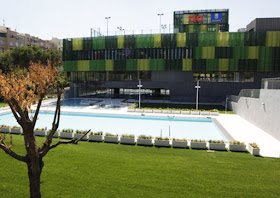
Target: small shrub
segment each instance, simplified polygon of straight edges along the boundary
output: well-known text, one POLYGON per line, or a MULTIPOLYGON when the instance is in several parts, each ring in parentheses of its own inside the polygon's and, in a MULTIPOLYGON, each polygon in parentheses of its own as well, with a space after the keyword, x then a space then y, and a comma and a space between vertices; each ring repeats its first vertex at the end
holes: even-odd
POLYGON ((62 129, 62 132, 69 133, 73 133, 74 132, 73 129, 62 129))
POLYGON ((101 131, 97 132, 93 133, 93 132, 90 134, 95 135, 103 135, 103 132, 101 131))
POLYGON ((129 138, 135 138, 135 135, 132 135, 124 134, 120 137, 129 138))
POLYGON ((173 141, 187 141, 187 139, 177 139, 173 138, 173 141))
POLYGON ((154 139, 159 140, 169 140, 169 138, 167 137, 162 138, 164 137, 157 137, 154 139))
POLYGON ((152 136, 141 135, 137 137, 139 138, 137 139, 152 139, 152 136))
POLYGON ((203 140, 199 140, 195 139, 190 141, 193 142, 200 142, 205 143, 207 141, 203 140))
POLYGON ((105 136, 118 136, 118 134, 115 135, 110 133, 105 133, 105 136))
POLYGON ((245 145, 245 143, 244 142, 236 141, 230 141, 230 144, 237 145, 245 145))
POLYGON ((259 146, 255 143, 250 143, 248 144, 254 148, 259 149, 259 146))

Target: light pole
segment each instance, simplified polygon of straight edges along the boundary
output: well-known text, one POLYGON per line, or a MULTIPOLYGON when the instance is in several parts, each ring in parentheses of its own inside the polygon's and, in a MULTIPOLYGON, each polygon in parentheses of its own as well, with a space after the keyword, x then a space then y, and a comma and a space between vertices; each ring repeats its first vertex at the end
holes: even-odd
POLYGON ((121 35, 122 29, 123 31, 125 30, 121 27, 117 27, 117 29, 119 29, 121 35))
POLYGON ((141 79, 139 79, 139 84, 137 86, 139 89, 139 108, 140 110, 141 96, 141 90, 142 86, 141 83, 141 79))
POLYGON ((228 97, 226 97, 225 112, 227 112, 227 105, 228 97))
POLYGON ((161 16, 164 14, 162 13, 158 14, 157 14, 160 18, 160 34, 161 32, 161 16))
POLYGON ((105 18, 107 21, 107 37, 108 35, 108 20, 112 17, 105 17, 105 18))
POLYGON ((161 25, 161 26, 163 30, 163 33, 165 33, 165 29, 167 28, 166 24, 165 24, 161 25))
POLYGON ((199 90, 201 87, 199 85, 199 80, 197 80, 197 85, 194 87, 197 89, 196 96, 196 110, 198 110, 198 94, 199 90))

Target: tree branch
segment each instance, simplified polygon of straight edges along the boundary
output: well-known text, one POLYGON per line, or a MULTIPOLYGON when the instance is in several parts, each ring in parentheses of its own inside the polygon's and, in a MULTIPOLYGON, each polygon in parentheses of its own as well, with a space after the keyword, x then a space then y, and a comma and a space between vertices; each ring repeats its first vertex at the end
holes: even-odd
POLYGON ((24 113, 18 103, 14 98, 11 98, 11 104, 15 106, 16 111, 18 112, 22 119, 26 119, 24 113))
POLYGON ((75 140, 74 139, 69 141, 60 141, 55 144, 50 146, 49 149, 52 149, 56 147, 61 144, 72 144, 70 143, 75 144, 76 144, 84 137, 92 130, 88 130, 85 134, 82 135, 79 139, 75 140))
POLYGON ((16 112, 11 102, 9 100, 8 103, 13 114, 19 124, 21 125, 21 121, 16 112))
POLYGON ((27 158, 25 156, 21 156, 12 151, 11 148, 7 147, 7 146, 3 139, 2 140, 2 136, 0 134, 0 139, 1 145, 0 143, 0 148, 7 153, 7 154, 16 159, 23 162, 27 162, 27 158))
MULTIPOLYGON (((50 150, 56 147, 61 144, 78 144, 79 141, 88 134, 91 130, 89 130, 78 139, 76 140, 72 139, 74 140, 64 141, 60 141, 53 145, 49 145, 43 150, 39 153, 40 157, 43 158, 48 152, 50 150)), ((45 144, 44 145, 45 147, 45 144)))
POLYGON ((32 124, 34 129, 37 120, 40 108, 43 100, 44 94, 41 95, 40 93, 40 99, 39 99, 35 113, 35 114, 32 121, 33 123, 32 124))

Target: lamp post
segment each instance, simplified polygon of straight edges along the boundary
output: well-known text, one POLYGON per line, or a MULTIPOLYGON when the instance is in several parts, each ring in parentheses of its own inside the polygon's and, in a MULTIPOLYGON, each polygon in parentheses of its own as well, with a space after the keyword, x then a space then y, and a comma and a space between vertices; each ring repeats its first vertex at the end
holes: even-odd
POLYGON ((119 29, 121 35, 122 30, 123 31, 125 30, 121 27, 117 27, 117 29, 119 29))
POLYGON ((196 96, 196 110, 198 110, 198 94, 199 90, 201 87, 199 85, 199 80, 197 80, 197 85, 194 87, 197 89, 196 96))
POLYGON ((158 14, 157 14, 160 18, 160 34, 161 32, 161 16, 164 14, 162 13, 158 14))
POLYGON ((166 24, 165 24, 161 25, 161 26, 163 30, 163 33, 165 33, 165 29, 167 28, 166 24))
POLYGON ((112 17, 105 17, 105 18, 107 21, 107 37, 108 35, 108 20, 112 17))
POLYGON ((139 80, 139 84, 137 86, 139 89, 139 108, 140 110, 141 97, 141 92, 140 92, 142 87, 140 78, 139 80))
POLYGON ((226 97, 225 112, 227 112, 227 105, 228 97, 226 97))

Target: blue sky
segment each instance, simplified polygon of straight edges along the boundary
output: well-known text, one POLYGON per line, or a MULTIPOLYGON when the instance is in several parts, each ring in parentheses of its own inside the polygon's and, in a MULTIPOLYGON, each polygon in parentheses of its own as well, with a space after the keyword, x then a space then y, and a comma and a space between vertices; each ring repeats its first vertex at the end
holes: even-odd
POLYGON ((154 30, 159 29, 159 18, 158 13, 164 13, 161 19, 162 23, 168 25, 173 23, 173 11, 186 10, 209 9, 229 9, 229 15, 230 31, 237 31, 238 28, 244 27, 254 19, 258 17, 280 17, 280 0, 268 0, 264 1, 258 0, 197 0, 193 1, 187 0, 143 0, 139 1, 117 0, 105 0, 101 1, 85 0, 0 0, 1 9, 0 16, 0 25, 2 25, 4 17, 6 26, 23 33, 27 33, 45 39, 50 39, 53 37, 63 38, 78 37, 85 37, 90 36, 90 28, 100 29, 102 33, 106 34, 107 25, 105 17, 110 15, 109 26, 109 32, 113 33, 118 30, 117 27, 122 26, 126 31, 131 30, 152 29, 154 30))

